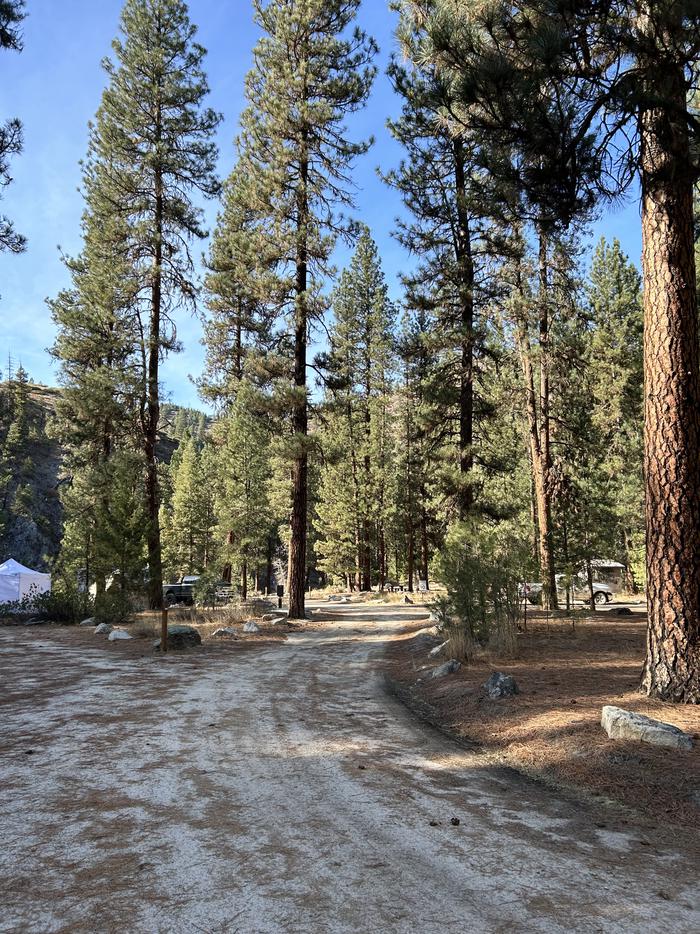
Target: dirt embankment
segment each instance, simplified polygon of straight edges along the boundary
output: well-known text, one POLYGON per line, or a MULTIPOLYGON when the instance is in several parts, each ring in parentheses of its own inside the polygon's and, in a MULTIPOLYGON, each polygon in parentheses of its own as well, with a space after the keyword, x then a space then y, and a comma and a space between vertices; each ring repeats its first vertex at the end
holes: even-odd
POLYGON ((543 619, 540 614, 530 618, 527 632, 520 633, 517 659, 485 657, 445 678, 431 680, 430 671, 450 655, 429 658, 430 640, 412 633, 388 647, 387 672, 397 694, 420 715, 461 741, 475 744, 485 753, 532 776, 620 802, 659 821, 700 828, 700 708, 665 704, 642 696, 637 689, 644 652, 645 620, 641 614, 632 618, 600 613, 594 618, 578 621, 543 619), (695 749, 686 752, 634 743, 609 740, 600 725, 601 709, 609 703, 673 724, 696 736, 695 749), (490 701, 481 686, 495 670, 514 676, 521 692, 515 697, 490 701))

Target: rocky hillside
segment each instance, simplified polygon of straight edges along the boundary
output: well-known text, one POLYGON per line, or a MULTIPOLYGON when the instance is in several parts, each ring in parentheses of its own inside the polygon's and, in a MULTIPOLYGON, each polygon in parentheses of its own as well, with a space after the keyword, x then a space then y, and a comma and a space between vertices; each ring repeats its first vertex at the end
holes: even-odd
MULTIPOLYGON (((51 424, 60 390, 28 382, 24 388, 26 392, 20 442, 13 445, 11 432, 20 433, 13 427, 10 396, 12 389, 6 384, 0 384, 0 415, 4 406, 4 425, 0 423, 0 562, 12 557, 24 564, 40 570, 49 570, 60 549, 62 525, 61 485, 69 480, 64 471, 61 447, 52 436, 51 424)), ((169 404, 164 409, 165 429, 161 438, 160 455, 163 462, 169 462, 179 443, 179 427, 199 427, 207 416, 190 409, 183 409, 169 404)))

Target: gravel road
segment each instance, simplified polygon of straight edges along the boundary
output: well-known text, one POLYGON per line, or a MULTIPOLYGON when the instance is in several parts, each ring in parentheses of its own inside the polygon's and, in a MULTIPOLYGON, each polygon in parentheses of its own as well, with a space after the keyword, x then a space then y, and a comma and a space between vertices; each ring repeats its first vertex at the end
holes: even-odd
POLYGON ((202 657, 128 658, 55 638, 38 629, 0 629, 0 932, 129 932, 216 932, 319 934, 419 932, 695 932, 700 930, 698 855, 556 794, 455 745, 414 720, 385 690, 381 670, 382 646, 421 612, 416 607, 348 607, 333 608, 329 623, 273 647, 202 657))

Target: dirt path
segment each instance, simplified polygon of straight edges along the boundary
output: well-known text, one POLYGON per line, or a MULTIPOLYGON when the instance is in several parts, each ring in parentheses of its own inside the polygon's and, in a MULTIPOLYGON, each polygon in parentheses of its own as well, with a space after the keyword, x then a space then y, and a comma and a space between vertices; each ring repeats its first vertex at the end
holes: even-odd
POLYGON ((92 648, 85 650, 36 630, 0 630, 2 729, 0 745, 0 932, 216 932, 320 934, 383 932, 694 932, 700 929, 696 855, 641 837, 639 830, 612 828, 587 810, 465 752, 420 725, 383 691, 380 657, 382 645, 418 612, 410 608, 349 607, 333 610, 333 621, 318 631, 294 635, 286 645, 219 657, 119 658, 92 648))

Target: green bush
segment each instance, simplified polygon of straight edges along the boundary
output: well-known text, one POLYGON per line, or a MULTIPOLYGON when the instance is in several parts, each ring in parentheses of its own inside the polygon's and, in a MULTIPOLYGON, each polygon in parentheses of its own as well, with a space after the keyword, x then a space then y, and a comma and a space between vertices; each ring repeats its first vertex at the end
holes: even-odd
POLYGON ((485 521, 456 524, 449 529, 444 546, 437 561, 437 576, 447 589, 447 605, 438 609, 438 619, 444 619, 443 627, 451 642, 456 653, 470 661, 477 647, 488 647, 502 654, 514 654, 517 646, 517 627, 520 611, 519 585, 523 579, 526 557, 507 523, 492 523, 485 521))
POLYGON ((113 626, 128 623, 133 619, 134 609, 132 599, 126 591, 117 590, 108 591, 97 596, 94 602, 94 617, 97 624, 105 623, 113 626))
POLYGON ((0 617, 19 618, 32 618, 67 625, 74 625, 93 614, 93 601, 89 594, 79 592, 76 588, 72 588, 59 583, 50 592, 39 594, 32 592, 20 600, 12 603, 0 605, 0 617))

